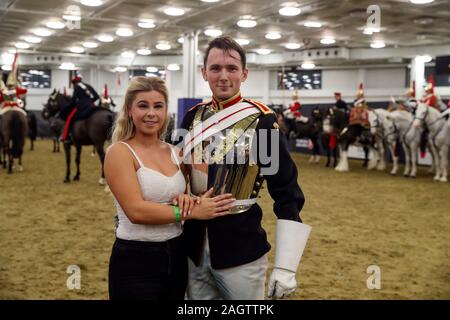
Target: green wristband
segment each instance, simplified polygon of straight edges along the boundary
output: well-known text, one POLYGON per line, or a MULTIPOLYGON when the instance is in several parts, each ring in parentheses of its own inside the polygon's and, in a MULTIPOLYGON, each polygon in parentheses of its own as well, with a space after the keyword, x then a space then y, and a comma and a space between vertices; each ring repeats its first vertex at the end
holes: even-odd
POLYGON ((181 222, 181 217, 180 208, 177 206, 173 206, 173 210, 175 215, 175 222, 181 222))

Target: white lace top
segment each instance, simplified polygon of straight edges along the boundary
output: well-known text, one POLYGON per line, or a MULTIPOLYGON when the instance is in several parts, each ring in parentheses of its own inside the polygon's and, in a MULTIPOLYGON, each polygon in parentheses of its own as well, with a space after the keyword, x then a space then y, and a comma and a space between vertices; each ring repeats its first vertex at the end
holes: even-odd
MULTIPOLYGON (((172 146, 170 146, 172 159, 178 166, 178 170, 173 176, 167 176, 155 170, 145 167, 143 163, 129 144, 121 142, 127 146, 133 154, 140 166, 136 173, 144 200, 160 203, 171 203, 172 199, 185 191, 185 187, 186 183, 180 167, 179 160, 172 146)), ((117 238, 126 240, 147 241, 159 242, 168 240, 178 236, 182 233, 182 223, 172 223, 161 225, 155 225, 133 224, 126 215, 115 197, 113 198, 117 209, 118 223, 116 234, 117 238)))

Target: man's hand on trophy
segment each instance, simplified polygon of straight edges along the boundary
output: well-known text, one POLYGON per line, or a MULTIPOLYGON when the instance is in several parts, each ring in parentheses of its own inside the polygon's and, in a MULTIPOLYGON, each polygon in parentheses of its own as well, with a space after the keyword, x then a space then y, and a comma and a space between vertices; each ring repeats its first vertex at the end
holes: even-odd
POLYGON ((295 279, 296 274, 294 272, 287 270, 278 268, 274 268, 269 279, 268 288, 268 298, 275 299, 281 299, 286 297, 295 292, 297 286, 296 277, 295 279))

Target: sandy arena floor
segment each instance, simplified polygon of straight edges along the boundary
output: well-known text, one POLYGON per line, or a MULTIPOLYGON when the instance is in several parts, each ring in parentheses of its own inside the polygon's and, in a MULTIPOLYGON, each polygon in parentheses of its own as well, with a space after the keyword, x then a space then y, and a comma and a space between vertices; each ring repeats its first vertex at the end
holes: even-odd
MULTIPOLYGON (((311 236, 303 257, 297 278, 300 287, 291 299, 450 299, 450 184, 433 182, 425 167, 420 167, 417 180, 391 176, 386 172, 369 172, 361 167, 361 161, 351 161, 351 173, 339 173, 324 167, 323 162, 318 165, 309 164, 307 156, 295 154, 294 158, 299 168, 299 181, 306 196, 306 204, 301 214, 304 222, 313 225, 311 236), (366 283, 368 276, 367 267, 371 265, 378 265, 381 271, 381 290, 368 290, 366 283)), ((38 141, 33 152, 26 150, 24 158, 25 171, 7 175, 3 168, 0 172, 0 299, 108 299, 107 276, 109 255, 114 238, 115 210, 111 199, 97 183, 100 174, 98 157, 90 157, 91 148, 84 148, 81 167, 81 181, 63 185, 65 166, 63 153, 52 154, 50 141, 38 141), (67 269, 71 264, 81 267, 81 290, 69 290, 66 285, 67 269)), ((264 188, 260 203, 265 214, 263 223, 273 244, 275 234, 275 216, 272 212, 272 201, 264 188)), ((270 261, 272 265, 274 250, 270 251, 270 261)))

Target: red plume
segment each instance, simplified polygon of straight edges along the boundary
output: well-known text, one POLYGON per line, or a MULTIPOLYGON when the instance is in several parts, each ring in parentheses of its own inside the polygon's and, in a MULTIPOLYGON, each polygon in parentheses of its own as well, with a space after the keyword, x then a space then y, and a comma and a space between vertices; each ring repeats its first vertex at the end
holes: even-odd
POLYGON ((364 88, 363 83, 361 83, 359 84, 358 97, 362 98, 363 96, 364 98, 364 88))
POLYGON ((411 91, 412 93, 412 97, 415 97, 416 95, 416 89, 415 91, 416 85, 416 81, 414 80, 413 79, 411 91))
POLYGON ((104 98, 106 98, 107 100, 108 96, 108 88, 106 83, 104 86, 104 98))
POLYGON ((67 96, 66 86, 64 86, 64 88, 63 92, 64 96, 67 96))
POLYGON ((430 75, 429 78, 429 88, 432 94, 433 92, 434 94, 434 79, 432 75, 430 75))

